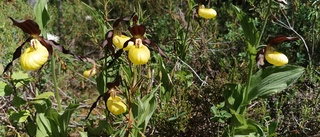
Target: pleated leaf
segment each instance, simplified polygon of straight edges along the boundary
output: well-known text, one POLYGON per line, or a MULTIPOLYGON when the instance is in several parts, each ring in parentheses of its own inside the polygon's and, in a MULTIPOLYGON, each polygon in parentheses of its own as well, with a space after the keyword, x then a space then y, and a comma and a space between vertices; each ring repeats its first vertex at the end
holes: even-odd
POLYGON ((281 91, 285 89, 290 85, 296 81, 302 74, 304 72, 304 68, 299 66, 289 65, 284 65, 286 66, 278 67, 273 66, 263 69, 259 70, 256 74, 253 75, 246 103, 250 103, 253 99, 258 98, 265 97, 281 91))

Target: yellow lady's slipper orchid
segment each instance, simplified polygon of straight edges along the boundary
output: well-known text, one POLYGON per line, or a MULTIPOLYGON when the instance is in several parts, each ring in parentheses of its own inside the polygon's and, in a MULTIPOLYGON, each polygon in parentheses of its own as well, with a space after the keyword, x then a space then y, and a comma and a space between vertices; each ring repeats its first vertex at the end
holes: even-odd
MULTIPOLYGON (((114 35, 112 39, 113 44, 118 48, 121 49, 123 48, 125 42, 130 39, 130 37, 123 35, 114 35)), ((132 47, 135 46, 132 44, 134 43, 130 41, 124 50, 127 51, 132 47)))
POLYGON ((42 45, 39 40, 35 39, 33 39, 30 41, 30 45, 32 45, 26 49, 22 55, 21 54, 20 61, 21 65, 24 70, 29 70, 31 71, 39 69, 48 59, 49 55, 47 48, 42 45))
POLYGON ((199 7, 198 12, 199 16, 201 16, 203 18, 207 19, 211 19, 216 17, 217 13, 214 9, 210 8, 206 8, 204 7, 206 6, 202 5, 200 6, 199 7))
POLYGON ((133 64, 138 65, 142 65, 147 63, 150 58, 150 50, 144 45, 142 43, 140 39, 137 39, 136 45, 132 47, 129 51, 128 55, 129 59, 133 64))
POLYGON ((96 69, 94 68, 92 69, 90 69, 83 72, 83 76, 87 78, 89 78, 95 75, 96 73, 96 69))
POLYGON ((20 58, 20 63, 23 69, 26 70, 35 70, 39 69, 48 59, 50 55, 51 56, 53 51, 53 47, 57 48, 60 51, 65 54, 69 54, 73 56, 77 59, 82 60, 81 57, 76 55, 70 51, 66 49, 55 41, 53 40, 49 40, 41 36, 40 37, 41 31, 38 24, 32 20, 29 19, 25 20, 17 20, 10 17, 9 17, 12 21, 14 25, 18 27, 25 33, 29 35, 29 36, 15 51, 13 55, 13 60, 9 63, 6 66, 3 72, 4 73, 10 69, 16 59, 20 58), (21 50, 26 43, 30 43, 31 46, 25 49, 25 51, 21 55, 21 50))
POLYGON ((127 107, 123 102, 122 98, 121 98, 118 96, 112 97, 114 96, 110 96, 107 101, 107 107, 110 112, 115 115, 118 115, 126 112, 127 108, 127 107))
POLYGON ((267 46, 266 49, 265 57, 266 59, 269 63, 274 65, 275 66, 282 66, 288 63, 288 59, 287 56, 282 53, 275 51, 275 49, 273 47, 269 46, 267 46))

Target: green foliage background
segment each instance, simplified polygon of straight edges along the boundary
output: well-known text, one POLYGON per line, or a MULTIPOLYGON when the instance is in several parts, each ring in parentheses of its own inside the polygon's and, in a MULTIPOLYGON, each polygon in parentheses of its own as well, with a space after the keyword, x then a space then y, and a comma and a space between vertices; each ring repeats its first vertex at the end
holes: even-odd
MULTIPOLYGON (((217 19, 202 21, 202 27, 193 20, 188 11, 189 7, 187 1, 123 0, 110 0, 105 8, 103 0, 62 0, 62 18, 58 18, 58 0, 50 0, 48 6, 51 19, 48 25, 48 33, 60 35, 60 43, 77 54, 87 56, 98 60, 101 49, 101 44, 104 39, 106 31, 112 29, 111 24, 117 17, 130 16, 134 11, 142 16, 141 20, 147 27, 147 35, 169 55, 174 56, 174 48, 184 44, 184 36, 188 33, 187 42, 188 46, 185 53, 179 57, 192 67, 199 76, 209 84, 205 87, 188 67, 180 63, 165 61, 165 66, 171 77, 174 84, 161 90, 167 100, 159 103, 155 115, 151 118, 150 123, 147 127, 147 136, 219 136, 228 128, 228 124, 210 120, 213 115, 210 111, 211 105, 223 102, 222 87, 224 83, 240 83, 246 80, 248 57, 243 33, 235 14, 232 9, 232 4, 241 8, 252 18, 258 29, 262 28, 264 19, 262 15, 265 11, 267 4, 263 1, 246 0, 240 1, 229 0, 225 1, 218 0, 210 2, 212 8, 216 10, 218 14, 217 19), (60 24, 61 32, 57 29, 60 24), (189 21, 191 27, 187 27, 189 21)), ((249 117, 263 123, 269 120, 279 121, 277 130, 279 136, 311 136, 320 134, 319 80, 320 70, 320 28, 320 20, 319 16, 320 2, 316 0, 290 0, 285 12, 292 26, 306 41, 309 47, 313 66, 308 66, 308 56, 301 40, 293 42, 280 44, 275 48, 288 56, 290 64, 307 67, 307 74, 303 75, 298 81, 288 89, 265 99, 255 100, 249 107, 249 117)), ((72 128, 69 136, 78 136, 83 127, 88 124, 83 120, 88 112, 90 106, 98 94, 93 81, 78 78, 88 66, 76 63, 71 57, 64 55, 58 55, 64 61, 58 64, 58 81, 59 89, 64 92, 63 100, 71 99, 80 102, 80 109, 76 110, 71 121, 72 128), (62 69, 65 62, 67 69, 62 69)), ((13 26, 8 16, 18 19, 35 19, 32 8, 27 0, 6 0, 0 2, 0 56, 0 69, 9 62, 15 49, 23 42, 26 37, 19 29, 13 26)), ((270 20, 267 24, 267 27, 260 44, 266 44, 269 38, 277 35, 296 36, 293 32, 274 23, 270 20)), ((1 113, 0 136, 9 136, 13 134, 5 117, 5 113, 1 113)), ((43 87, 40 92, 48 91, 53 86, 49 76, 44 76, 39 84, 43 87)), ((1 111, 7 110, 12 104, 10 96, 9 98, 0 98, 0 105, 1 111)), ((91 119, 103 119, 101 113, 104 108, 102 102, 97 111, 93 113, 91 119)), ((272 14, 281 17, 281 13, 278 9, 278 5, 274 1, 272 14)), ((15 70, 21 70, 17 62, 15 70)), ((22 134, 25 129, 18 129, 22 134)), ((21 88, 19 92, 26 92, 21 88)), ((285 21, 282 15, 281 20, 285 21)))

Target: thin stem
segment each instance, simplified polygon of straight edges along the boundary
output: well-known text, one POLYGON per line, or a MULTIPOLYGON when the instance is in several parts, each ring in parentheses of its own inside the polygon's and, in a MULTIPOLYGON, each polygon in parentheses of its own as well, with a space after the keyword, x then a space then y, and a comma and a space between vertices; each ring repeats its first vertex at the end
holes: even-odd
POLYGON ((133 76, 132 85, 133 87, 136 86, 137 80, 137 72, 138 74, 137 69, 138 66, 137 65, 133 65, 132 69, 133 67, 132 73, 133 71, 133 76))
POLYGON ((315 30, 316 26, 316 23, 317 15, 315 15, 313 20, 312 31, 312 46, 311 51, 311 55, 312 57, 314 53, 315 41, 315 34, 316 28, 315 30))
POLYGON ((304 44, 306 50, 308 55, 309 61, 309 65, 311 68, 312 64, 311 56, 309 50, 309 49, 303 37, 297 32, 292 28, 291 30, 301 39, 304 44))
POLYGON ((136 86, 137 80, 137 66, 135 65, 134 64, 132 68, 133 78, 131 88, 129 90, 128 100, 129 104, 128 102, 129 112, 129 125, 128 127, 129 129, 132 128, 133 123, 134 119, 132 109, 132 104, 134 103, 133 100, 133 95, 134 91, 132 91, 137 89, 133 88, 136 86))
MULTIPOLYGON (((250 54, 250 58, 249 67, 248 76, 246 86, 244 99, 242 100, 246 101, 243 103, 248 103, 248 95, 250 86, 252 79, 253 71, 255 60, 255 55, 254 57, 253 53, 248 53, 250 54)), ((255 43, 254 47, 256 48, 259 44, 261 40, 266 27, 267 21, 268 23, 268 19, 271 9, 271 5, 272 5, 270 1, 268 1, 269 6, 268 7, 267 14, 266 14, 262 30, 261 31, 258 41, 255 43)), ((242 111, 244 112, 244 110, 239 110, 242 111)))
POLYGON ((50 61, 51 65, 51 68, 53 80, 54 88, 55 97, 58 105, 58 111, 61 112, 62 110, 61 102, 59 93, 57 85, 57 81, 55 69, 55 56, 53 53, 51 57, 51 63, 50 61))
POLYGON ((63 24, 62 23, 62 0, 58 0, 58 30, 60 39, 64 37, 63 36, 62 29, 61 28, 63 24))
POLYGON ((259 37, 257 44, 256 42, 257 45, 255 46, 258 46, 263 36, 263 34, 265 30, 266 25, 268 21, 268 16, 270 15, 271 7, 272 4, 268 1, 269 6, 267 12, 266 17, 264 18, 266 18, 264 22, 263 27, 261 31, 261 33, 259 37))
POLYGON ((190 18, 188 18, 188 22, 186 32, 184 36, 183 43, 182 42, 183 49, 182 53, 183 51, 183 56, 182 56, 184 60, 185 58, 187 49, 187 45, 186 45, 189 32, 188 34, 188 32, 190 25, 190 18))
POLYGON ((190 65, 189 65, 178 57, 177 58, 177 59, 189 68, 196 76, 202 83, 201 85, 208 85, 208 83, 200 78, 200 77, 190 65))
MULTIPOLYGON (((180 53, 178 53, 183 60, 186 58, 186 54, 188 53, 186 53, 188 49, 188 47, 186 43, 187 43, 189 29, 191 25, 191 18, 190 16, 186 16, 187 20, 187 25, 184 35, 182 42, 182 43, 181 47, 184 49, 180 50, 179 49, 180 53), (182 54, 183 56, 180 55, 182 54)), ((189 8, 189 12, 192 12, 191 8, 190 10, 189 8)), ((190 2, 188 0, 188 2, 190 6, 190 2)), ((184 25, 183 30, 185 27, 184 25)), ((178 48, 180 48, 179 46, 178 48)))

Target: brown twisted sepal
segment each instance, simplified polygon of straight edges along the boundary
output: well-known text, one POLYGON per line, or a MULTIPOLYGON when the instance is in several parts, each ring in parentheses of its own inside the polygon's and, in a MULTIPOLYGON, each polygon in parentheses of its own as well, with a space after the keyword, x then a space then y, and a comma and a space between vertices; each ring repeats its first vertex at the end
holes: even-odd
POLYGON ((18 20, 11 18, 13 17, 8 17, 12 20, 13 24, 14 25, 20 28, 21 30, 22 28, 22 31, 28 34, 32 37, 34 38, 35 37, 39 36, 41 32, 41 31, 38 24, 32 20, 29 19, 25 20, 18 20))

